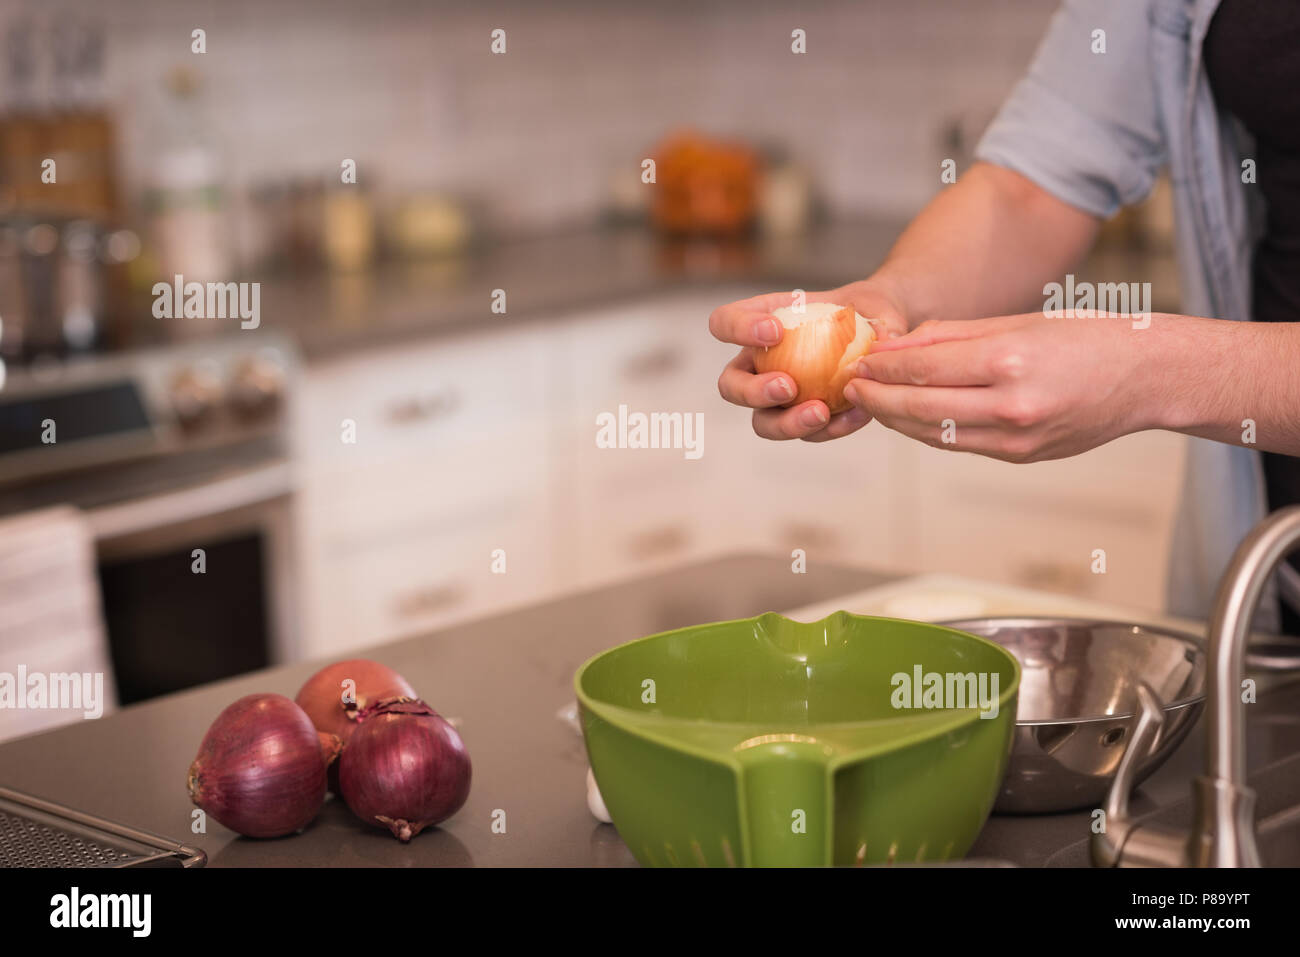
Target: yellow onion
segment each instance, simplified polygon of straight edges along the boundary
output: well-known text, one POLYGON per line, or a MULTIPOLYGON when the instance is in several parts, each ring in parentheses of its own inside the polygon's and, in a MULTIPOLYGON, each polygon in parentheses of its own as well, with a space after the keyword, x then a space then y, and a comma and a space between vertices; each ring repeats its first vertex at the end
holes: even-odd
POLYGON ((776 309, 773 314, 784 327, 783 340, 775 346, 754 349, 754 363, 757 373, 782 372, 793 378, 797 392, 788 406, 816 399, 826 403, 832 414, 847 410, 852 405, 843 396, 844 389, 852 377, 855 360, 868 353, 877 335, 871 323, 851 307, 819 302, 808 303, 798 312, 793 306, 776 309))

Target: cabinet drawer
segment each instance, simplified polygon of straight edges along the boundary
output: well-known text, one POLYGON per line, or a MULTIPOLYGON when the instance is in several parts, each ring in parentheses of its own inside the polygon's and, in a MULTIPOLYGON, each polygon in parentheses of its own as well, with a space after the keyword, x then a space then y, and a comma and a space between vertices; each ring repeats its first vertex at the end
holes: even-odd
POLYGON ((934 509, 923 507, 918 547, 919 570, 947 572, 1156 610, 1162 607, 1171 524, 1158 510, 1112 518, 1056 506, 1028 503, 983 502, 979 507, 934 509), (1105 551, 1104 573, 1094 572, 1094 550, 1105 551))
POLYGON ((972 454, 960 454, 915 444, 918 489, 928 498, 972 502, 1001 501, 1054 506, 1121 518, 1131 513, 1173 508, 1181 484, 1185 439, 1172 433, 1149 432, 1126 436, 1104 446, 1070 458, 1027 464, 1014 464, 972 454))
POLYGON ((976 575, 984 567, 1004 581, 1117 600, 1135 600, 1154 608, 1160 604, 1171 527, 1180 489, 1185 440, 1169 433, 1140 433, 1072 458, 1026 465, 1011 464, 979 456, 934 449, 915 442, 899 457, 905 477, 898 508, 914 518, 915 532, 904 544, 903 563, 920 571, 947 570, 976 575), (1106 548, 1112 572, 1095 579, 1087 569, 1092 548, 1106 548), (1118 553, 1102 539, 1118 543, 1118 553))
POLYGON ((522 501, 545 507, 550 491, 548 472, 549 452, 543 434, 533 429, 462 447, 448 455, 429 453, 396 463, 368 463, 343 471, 315 470, 305 476, 300 497, 307 527, 314 530, 314 539, 328 541, 365 534, 378 534, 416 524, 444 519, 455 521, 457 517, 494 516, 522 501))
POLYGON ((344 469, 437 453, 446 454, 493 436, 544 429, 547 421, 547 343, 536 330, 505 330, 406 350, 387 350, 313 369, 306 378, 305 395, 297 431, 303 456, 317 468, 344 469), (344 441, 343 421, 355 422, 355 442, 344 441))
POLYGON ((717 480, 731 490, 734 511, 741 506, 736 524, 747 528, 762 549, 788 556, 794 548, 802 548, 811 560, 844 562, 864 566, 891 567, 901 559, 900 543, 912 532, 912 516, 896 506, 902 482, 897 465, 897 435, 872 425, 850 436, 829 443, 771 442, 751 436, 729 454, 725 473, 717 480))
POLYGON ((587 584, 687 561, 712 551, 723 551, 726 538, 723 517, 719 515, 709 486, 701 472, 699 482, 679 477, 668 481, 652 475, 638 485, 611 485, 593 488, 592 492, 577 499, 573 513, 576 519, 566 532, 581 582, 587 584))
POLYGON ((313 654, 336 654, 370 644, 433 629, 540 597, 552 586, 548 538, 536 528, 487 527, 478 522, 472 530, 457 534, 426 532, 341 555, 327 555, 321 565, 317 591, 321 604, 317 633, 309 637, 313 654), (497 548, 504 551, 505 572, 493 571, 497 548))
POLYGON ((746 438, 733 440, 731 454, 737 466, 789 494, 807 488, 848 493, 856 498, 878 501, 882 506, 893 481, 897 449, 910 440, 873 423, 851 435, 826 443, 809 443, 795 440, 778 442, 762 439, 750 433, 746 438))
POLYGON ((725 362, 735 354, 736 347, 717 342, 709 335, 707 321, 710 310, 724 299, 692 297, 662 300, 580 316, 565 324, 559 334, 564 362, 569 366, 568 398, 583 423, 600 411, 615 411, 620 402, 649 411, 700 411, 719 403, 716 380, 725 362))

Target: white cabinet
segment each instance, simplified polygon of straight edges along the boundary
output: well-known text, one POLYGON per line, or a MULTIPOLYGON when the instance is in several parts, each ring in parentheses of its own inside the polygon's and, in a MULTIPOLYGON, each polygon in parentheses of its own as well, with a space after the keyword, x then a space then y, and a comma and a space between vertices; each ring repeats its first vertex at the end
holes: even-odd
POLYGON ((297 515, 308 654, 327 655, 433 628, 547 594, 557 585, 553 555, 557 516, 553 499, 550 429, 553 421, 546 337, 535 329, 499 329, 422 346, 377 350, 309 369, 295 429, 301 468, 297 515))
POLYGON ((341 654, 361 645, 427 631, 454 622, 540 598, 554 590, 548 536, 534 522, 545 517, 521 502, 509 502, 485 512, 467 510, 452 519, 390 530, 387 536, 333 550, 323 561, 317 598, 320 617, 312 642, 312 652, 321 655, 341 654))
POLYGON ((665 297, 517 326, 486 323, 481 333, 380 350, 310 368, 297 429, 302 476, 298 511, 310 654, 331 655, 565 591, 726 552, 806 553, 808 562, 844 562, 902 572, 946 571, 1158 609, 1183 453, 1182 437, 1159 433, 1132 436, 1071 460, 1020 466, 924 446, 876 425, 831 443, 767 442, 752 435, 749 411, 725 404, 716 392, 717 376, 736 350, 709 337, 706 318, 714 306, 752 290, 720 289, 665 297), (598 416, 618 418, 622 415, 677 415, 702 424, 697 458, 686 448, 599 447, 598 416), (1106 573, 1094 573, 1097 548, 1105 551, 1106 573), (345 441, 344 419, 355 425, 355 442, 345 441), (503 550, 505 574, 492 567, 503 550))
POLYGON ((802 549, 811 561, 826 561, 894 568, 903 559, 902 545, 911 531, 911 517, 895 507, 902 492, 898 453, 907 440, 887 430, 871 426, 841 440, 823 443, 762 441, 753 435, 746 415, 736 409, 746 434, 740 437, 718 480, 744 507, 736 522, 747 529, 755 547, 789 556, 794 549, 802 549))
POLYGON ((309 369, 300 432, 302 456, 315 471, 343 472, 397 462, 431 460, 435 455, 444 467, 454 471, 467 447, 499 435, 534 436, 550 422, 546 390, 552 386, 548 361, 550 342, 541 329, 511 329, 485 324, 484 331, 422 345, 378 349, 309 369), (346 423, 354 423, 354 437, 345 441, 346 423))
POLYGON ((561 359, 554 370, 563 379, 556 411, 560 429, 556 463, 574 584, 586 585, 640 573, 726 549, 735 539, 727 525, 726 496, 718 481, 728 465, 727 417, 744 414, 722 402, 715 387, 718 373, 735 350, 708 337, 707 318, 720 299, 695 294, 655 300, 580 316, 554 328, 561 359), (664 416, 660 448, 602 447, 597 443, 598 419, 616 422, 652 415, 664 416))
POLYGON ((907 480, 899 504, 914 517, 914 529, 901 557, 903 564, 919 571, 945 571, 1158 610, 1162 605, 1169 545, 1181 478, 1185 438, 1170 433, 1150 432, 1128 436, 1073 458, 1023 465, 911 443, 905 451, 907 480))

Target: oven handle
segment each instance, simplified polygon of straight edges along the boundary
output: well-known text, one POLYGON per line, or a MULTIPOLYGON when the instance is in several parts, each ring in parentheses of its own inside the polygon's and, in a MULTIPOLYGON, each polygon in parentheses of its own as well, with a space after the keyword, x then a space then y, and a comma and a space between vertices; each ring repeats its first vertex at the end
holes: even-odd
POLYGON ((92 509, 85 513, 88 524, 96 541, 116 539, 269 502, 287 495, 293 487, 291 466, 287 463, 280 463, 209 482, 200 486, 162 494, 142 500, 92 509))

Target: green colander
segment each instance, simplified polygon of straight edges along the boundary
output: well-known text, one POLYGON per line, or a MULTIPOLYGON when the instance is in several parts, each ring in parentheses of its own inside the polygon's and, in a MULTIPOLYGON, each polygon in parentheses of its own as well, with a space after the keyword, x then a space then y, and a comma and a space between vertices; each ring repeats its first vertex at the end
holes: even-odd
POLYGON ((819 622, 801 623, 773 614, 676 630, 644 638, 603 652, 581 665, 574 680, 592 772, 614 824, 638 861, 648 866, 816 866, 944 860, 963 856, 976 838, 997 796, 1012 742, 1020 668, 1015 658, 998 645, 963 632, 927 623, 836 613, 819 622))

